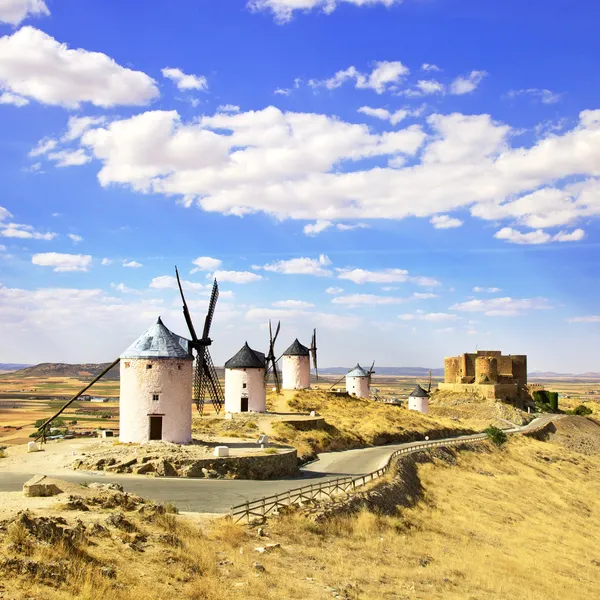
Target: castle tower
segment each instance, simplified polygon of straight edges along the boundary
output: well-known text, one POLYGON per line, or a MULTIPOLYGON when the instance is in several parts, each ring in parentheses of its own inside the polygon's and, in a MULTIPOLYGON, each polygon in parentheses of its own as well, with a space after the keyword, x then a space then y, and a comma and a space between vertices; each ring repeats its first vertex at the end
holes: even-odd
POLYGON ((420 412, 424 414, 428 414, 429 400, 429 393, 425 390, 419 385, 418 385, 408 397, 408 410, 414 410, 420 412))
POLYGON ((296 338, 291 346, 283 353, 282 362, 282 388, 287 390, 306 389, 310 387, 310 362, 309 349, 301 344, 296 338))
POLYGON ((190 443, 192 438, 192 399, 193 359, 187 348, 187 340, 176 335, 167 328, 159 317, 156 323, 141 335, 120 357, 120 442, 142 443, 157 440, 181 444, 190 443))
POLYGON ((253 412, 266 412, 265 358, 264 354, 250 348, 247 343, 230 359, 225 364, 225 411, 230 413, 253 412))
POLYGON ((370 390, 369 386, 370 380, 370 375, 357 363, 356 367, 346 374, 346 389, 348 394, 361 398, 368 398, 370 395, 370 390))

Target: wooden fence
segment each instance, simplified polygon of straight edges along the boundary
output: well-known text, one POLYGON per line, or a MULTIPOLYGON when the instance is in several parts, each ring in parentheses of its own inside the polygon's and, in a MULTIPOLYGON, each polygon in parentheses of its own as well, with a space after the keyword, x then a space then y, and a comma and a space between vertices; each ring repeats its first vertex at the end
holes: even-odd
MULTIPOLYGON (((389 471, 397 457, 436 447, 445 447, 458 445, 466 443, 481 442, 488 439, 487 434, 475 434, 451 439, 415 442, 393 452, 384 466, 377 470, 357 477, 353 476, 348 476, 331 479, 325 481, 296 488, 277 494, 231 507, 230 514, 233 521, 237 523, 246 518, 249 524, 252 519, 264 519, 271 514, 275 513, 279 508, 314 500, 332 500, 335 495, 343 494, 348 495, 352 491, 383 476, 389 471)), ((532 428, 508 432, 511 433, 533 433, 546 426, 548 422, 544 422, 532 428)))

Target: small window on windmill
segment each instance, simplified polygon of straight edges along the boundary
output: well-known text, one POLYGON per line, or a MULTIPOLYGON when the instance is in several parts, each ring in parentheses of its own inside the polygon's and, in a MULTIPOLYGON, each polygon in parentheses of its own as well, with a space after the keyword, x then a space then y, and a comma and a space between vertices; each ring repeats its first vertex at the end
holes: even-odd
POLYGON ((152 400, 154 401, 158 401, 159 399, 159 395, 158 393, 154 393, 153 395, 152 393, 152 400))
POLYGON ((146 367, 146 369, 152 369, 152 364, 147 364, 146 367))
POLYGON ((178 371, 179 370, 181 370, 181 366, 179 363, 177 366, 178 371))
POLYGON ((244 389, 247 388, 247 383, 243 383, 242 386, 244 389))
POLYGON ((126 368, 130 368, 130 362, 126 362, 124 363, 125 367, 126 368))

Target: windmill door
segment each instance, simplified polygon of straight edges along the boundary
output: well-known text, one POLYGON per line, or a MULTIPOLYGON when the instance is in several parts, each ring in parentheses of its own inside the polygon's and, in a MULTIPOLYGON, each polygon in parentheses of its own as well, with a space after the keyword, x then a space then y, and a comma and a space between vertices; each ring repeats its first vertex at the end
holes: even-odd
POLYGON ((163 416, 150 416, 150 440, 162 440, 162 424, 163 416))
POLYGON ((248 397, 242 397, 241 400, 241 412, 248 412, 248 397))

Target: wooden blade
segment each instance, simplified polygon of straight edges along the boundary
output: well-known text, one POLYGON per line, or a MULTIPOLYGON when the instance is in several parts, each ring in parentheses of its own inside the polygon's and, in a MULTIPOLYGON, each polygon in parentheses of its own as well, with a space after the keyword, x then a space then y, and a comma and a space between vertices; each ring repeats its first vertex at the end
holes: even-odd
POLYGON ((196 342, 198 340, 189 311, 184 295, 178 271, 177 267, 175 267, 177 281, 181 297, 183 304, 183 312, 185 320, 189 330, 192 341, 196 342))
POLYGON ((59 411, 46 421, 39 427, 37 432, 36 441, 41 437, 45 442, 46 433, 46 429, 52 422, 55 419, 71 404, 76 400, 86 391, 91 387, 115 366, 119 363, 120 359, 118 358, 114 361, 87 384, 64 405, 59 411))
POLYGON ((280 331, 281 323, 282 322, 278 321, 278 324, 276 329, 274 338, 273 339, 273 344, 275 344, 275 342, 278 336, 280 331))
POLYGON ((369 370, 369 374, 371 374, 375 371, 373 371, 375 362, 374 360, 369 370))
POLYGON ((317 356, 316 333, 316 329, 314 329, 311 344, 311 353, 313 361, 314 368, 315 370, 316 379, 318 382, 318 375, 317 356))
POLYGON ((205 319, 203 334, 203 339, 208 340, 215 309, 219 294, 219 290, 217 281, 215 278, 213 285, 213 287, 209 304, 207 315, 205 319))
POLYGON ((273 361, 272 363, 275 381, 277 394, 281 393, 280 392, 280 389, 279 374, 278 374, 275 362, 273 357, 273 361))
POLYGON ((331 385, 329 389, 331 390, 332 389, 337 385, 343 380, 345 379, 346 375, 343 375, 343 376, 331 385))

